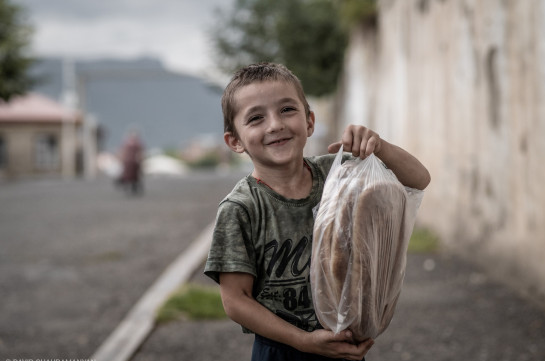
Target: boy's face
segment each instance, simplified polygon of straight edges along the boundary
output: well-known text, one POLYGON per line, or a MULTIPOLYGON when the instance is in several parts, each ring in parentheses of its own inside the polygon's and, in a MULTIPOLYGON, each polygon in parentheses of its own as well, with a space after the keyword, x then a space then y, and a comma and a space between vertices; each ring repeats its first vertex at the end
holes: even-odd
POLYGON ((249 84, 239 89, 235 94, 234 98, 237 111, 234 120, 235 127, 238 137, 230 133, 225 133, 224 137, 227 144, 232 150, 238 153, 248 153, 257 169, 263 167, 272 168, 286 165, 293 162, 301 162, 303 155, 303 150, 307 139, 314 131, 314 115, 312 111, 308 119, 305 113, 304 105, 298 96, 295 87, 290 83, 283 81, 265 81, 249 84))

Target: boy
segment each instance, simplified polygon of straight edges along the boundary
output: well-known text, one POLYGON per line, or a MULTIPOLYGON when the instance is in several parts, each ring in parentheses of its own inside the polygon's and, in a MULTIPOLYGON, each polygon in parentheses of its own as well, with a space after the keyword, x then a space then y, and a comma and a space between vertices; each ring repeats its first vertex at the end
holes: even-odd
MULTIPOLYGON (((307 138, 313 134, 315 117, 308 104, 298 78, 281 64, 262 63, 248 66, 238 71, 225 89, 222 99, 226 145, 235 152, 248 154, 254 166, 252 173, 240 181, 219 206, 212 245, 204 273, 219 283, 224 308, 228 316, 243 327, 243 331, 256 333, 251 360, 325 360, 342 358, 360 361, 375 342, 371 339, 356 345, 352 343, 350 331, 346 330, 338 334, 322 329, 317 320, 313 307, 309 277, 310 255, 314 220, 312 210, 320 201, 325 180, 335 155, 303 158, 303 149, 307 138)), ((341 142, 330 145, 328 151, 335 154, 343 144, 345 151, 362 158, 374 153, 391 169, 405 186, 424 189, 430 181, 429 173, 418 160, 403 150, 383 140, 374 132, 362 126, 351 125, 345 130, 341 142)))

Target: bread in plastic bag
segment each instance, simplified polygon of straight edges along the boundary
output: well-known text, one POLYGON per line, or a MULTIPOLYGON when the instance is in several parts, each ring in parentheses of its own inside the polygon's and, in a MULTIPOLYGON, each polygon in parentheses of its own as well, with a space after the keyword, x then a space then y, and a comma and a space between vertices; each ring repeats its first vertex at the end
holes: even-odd
POLYGON ((385 330, 391 321, 400 294, 406 266, 406 250, 413 228, 417 211, 424 192, 404 187, 392 172, 373 154, 363 160, 359 159, 348 160, 341 164, 342 147, 335 159, 324 186, 323 196, 315 217, 311 270, 311 282, 315 311, 322 326, 337 333, 346 329, 351 329, 355 343, 371 338, 375 338, 385 330))

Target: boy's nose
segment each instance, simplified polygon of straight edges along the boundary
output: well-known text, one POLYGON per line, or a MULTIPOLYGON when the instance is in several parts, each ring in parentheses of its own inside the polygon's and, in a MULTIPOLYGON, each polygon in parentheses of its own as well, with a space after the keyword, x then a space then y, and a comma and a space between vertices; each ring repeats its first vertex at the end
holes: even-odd
POLYGON ((269 118, 269 124, 268 131, 271 132, 276 132, 283 129, 284 127, 284 123, 281 117, 277 115, 271 115, 269 118))

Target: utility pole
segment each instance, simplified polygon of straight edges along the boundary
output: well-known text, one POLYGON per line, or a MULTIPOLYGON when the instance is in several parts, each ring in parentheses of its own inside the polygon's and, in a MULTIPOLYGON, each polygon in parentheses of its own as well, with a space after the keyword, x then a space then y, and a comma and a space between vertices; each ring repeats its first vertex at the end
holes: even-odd
POLYGON ((63 62, 63 82, 62 103, 66 111, 62 121, 61 163, 62 176, 67 179, 73 179, 76 174, 76 139, 77 135, 76 128, 77 105, 78 99, 76 89, 76 81, 75 66, 72 59, 65 59, 63 62))

